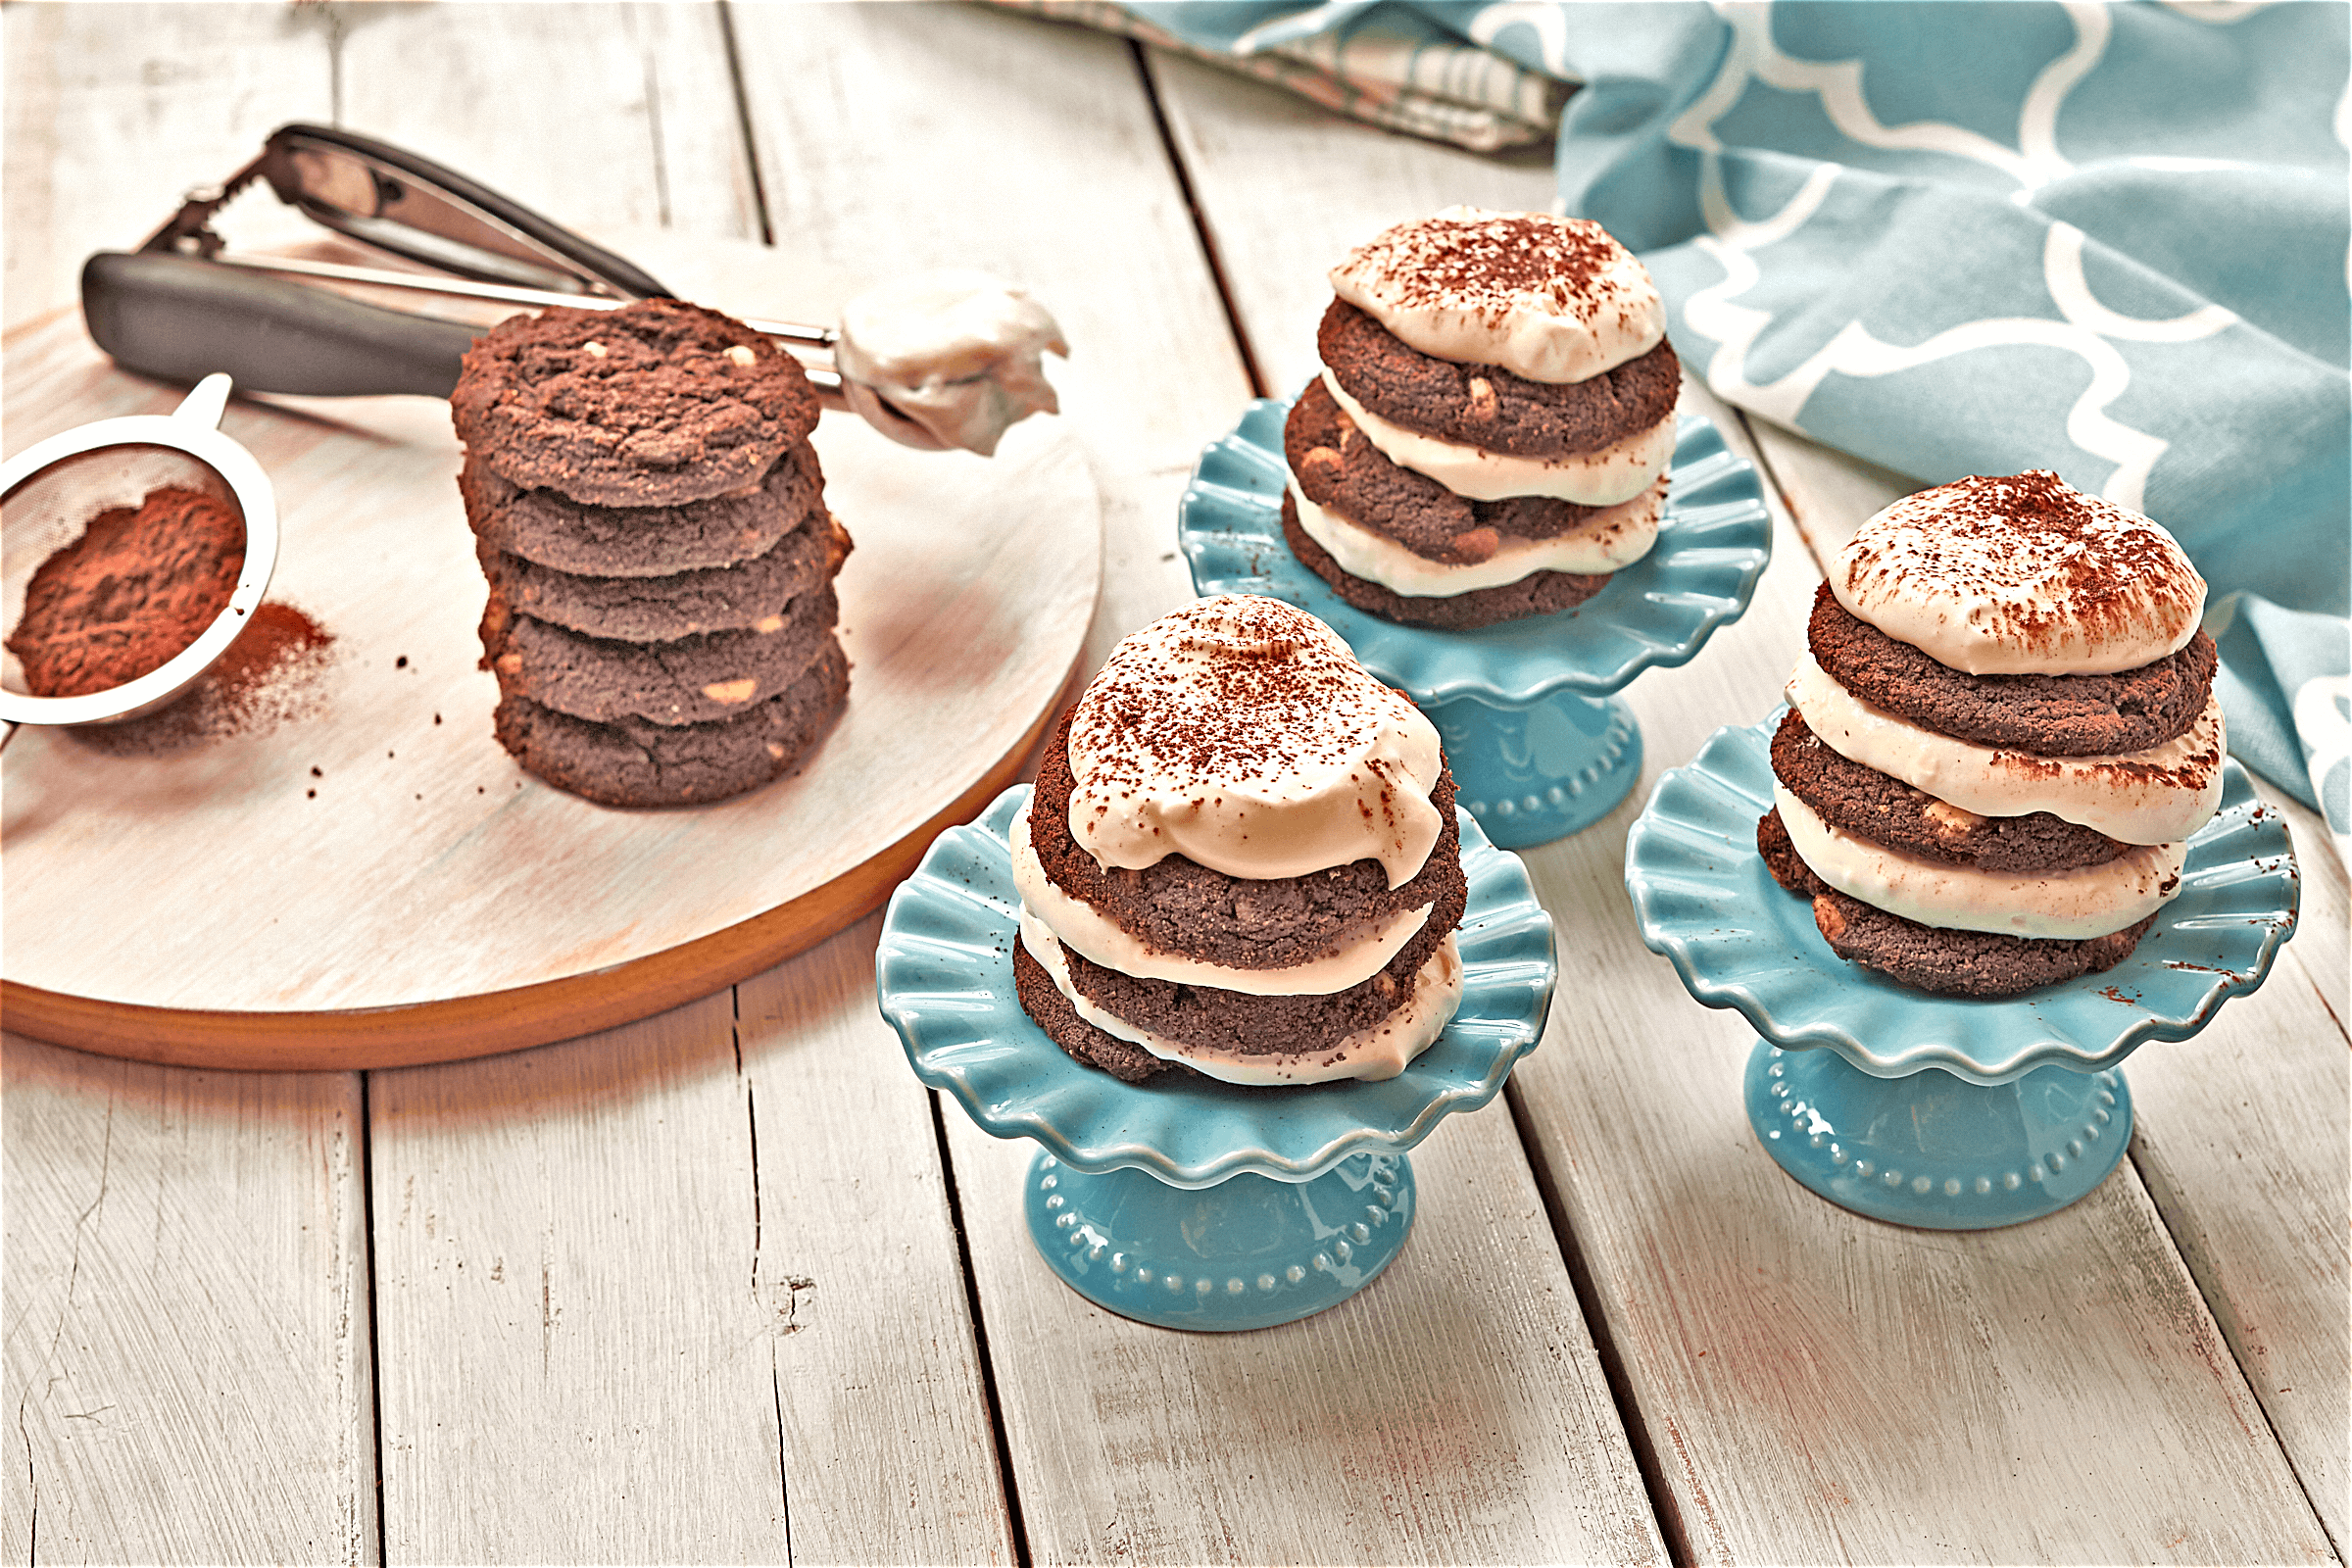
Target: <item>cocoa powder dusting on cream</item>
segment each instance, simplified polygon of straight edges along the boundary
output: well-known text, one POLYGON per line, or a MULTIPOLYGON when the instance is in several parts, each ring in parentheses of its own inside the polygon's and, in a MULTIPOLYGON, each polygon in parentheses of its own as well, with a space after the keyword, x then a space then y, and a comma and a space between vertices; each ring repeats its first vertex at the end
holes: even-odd
POLYGON ((1898 574, 1932 577, 1984 602, 1970 617, 1988 636, 2030 648, 2050 646, 2069 625, 2095 639, 2130 631, 2151 615, 2194 613, 2198 601, 2196 578, 2177 544, 2146 518, 2074 489, 2049 469, 2009 476, 1970 476, 1906 499, 1881 516, 1906 524, 1900 538, 1879 542, 1868 525, 1843 555, 1844 580, 1850 594, 1866 594, 1874 579, 1898 574))
POLYGON ((1378 258, 1386 274, 1400 279, 1398 303, 1409 308, 1433 304, 1457 306, 1498 319, 1517 299, 1545 298, 1560 312, 1593 317, 1616 293, 1601 284, 1602 273, 1622 250, 1596 222, 1525 214, 1498 214, 1471 221, 1435 221, 1404 225, 1358 249, 1351 261, 1378 258))

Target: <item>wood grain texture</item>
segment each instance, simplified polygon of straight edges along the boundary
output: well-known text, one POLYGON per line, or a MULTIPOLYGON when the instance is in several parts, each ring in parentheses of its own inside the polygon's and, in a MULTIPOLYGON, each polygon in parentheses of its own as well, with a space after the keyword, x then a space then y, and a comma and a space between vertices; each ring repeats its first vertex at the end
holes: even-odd
MULTIPOLYGON (((2083 1202, 2035 1223, 1995 1232, 1939 1234, 1884 1226, 1831 1206, 1787 1179, 1754 1144, 1738 1089, 1752 1033, 1737 1015, 1697 1008, 1662 959, 1644 956, 1622 891, 1622 837, 1656 772, 1690 756, 1720 721, 1769 710, 1797 649, 1817 571, 1787 524, 1750 612, 1690 667, 1649 675, 1630 690, 1651 754, 1633 801, 1592 832, 1527 856, 1564 942, 1616 980, 1565 1021, 1569 1049, 1538 1056, 1514 1081, 1569 1233, 1577 1236, 1673 1510, 1672 1530, 1693 1560, 1979 1560, 2327 1559, 2329 1546, 2194 1283, 2129 1165, 2083 1202)), ((2240 1002, 2223 1009, 2207 1036, 2260 1035, 2240 1002)))
MULTIPOLYGON (((331 120, 335 101, 334 31, 343 9, 247 2, 220 4, 10 5, 0 15, 6 69, 4 166, 0 166, 0 231, 4 231, 5 274, 0 293, 9 326, 77 301, 79 270, 91 250, 132 250, 175 212, 187 187, 226 179, 256 157, 268 132, 288 120, 331 120)), ((265 195, 234 204, 244 232, 270 241, 314 228, 265 195)))
POLYGON ((265 1077, 172 1071, 91 1057, 12 1035, 0 1037, 5 1252, 0 1291, 5 1329, 5 1436, 0 1442, 0 1555, 10 1562, 367 1562, 378 1560, 360 1082, 351 1074, 265 1077))
POLYGON ((1029 1237, 1018 1200, 1033 1144, 992 1139, 949 1105, 949 1137, 1031 1551, 1036 1562, 1290 1563, 1666 1562, 1667 1556, 1536 1192, 1502 1107, 1449 1120, 1411 1155, 1418 1188, 1414 1230, 1398 1259, 1364 1292, 1316 1317, 1248 1334, 1189 1334, 1143 1325, 1098 1307, 1051 1275, 1029 1237))
MULTIPOLYGON (((2137 1114, 2132 1160, 2339 1553, 2351 1529, 2352 1351, 2343 1307, 2352 1290, 2352 1103, 2346 1040, 2346 897, 2344 869, 2319 817, 2258 779, 2257 789, 2290 824, 2302 875, 2299 924, 2262 992, 2225 1006, 2213 1027, 2187 1043, 2150 1045, 2129 1062, 2137 1114)), ((1839 549, 1863 519, 1915 482, 1854 462, 1788 431, 1759 424, 1757 433, 1793 507, 1808 518, 1807 540, 1823 561, 1839 549)))
MULTIPOLYGON (((1739 1076, 1752 1035, 1734 1016, 1704 1012, 1640 945, 1622 886, 1622 837, 1659 771, 1689 757, 1717 724, 1751 721, 1775 705, 1818 574, 1786 519, 1756 606, 1686 668, 1648 672, 1627 691, 1644 725, 1645 778, 1623 807, 1591 831, 1526 855, 1573 967, 1544 1045, 1513 1082, 1570 1246, 1628 1384, 1677 1552, 1695 1560, 2117 1560, 2199 1553, 2306 1558, 2328 1550, 2187 1272, 2130 1174, 2076 1209, 2021 1230, 1954 1239, 1884 1227, 1829 1206, 1786 1179, 1755 1146, 1740 1106, 1739 1076), (2019 1475, 2065 1477, 2022 1500, 2019 1475)), ((1154 66, 1239 310, 1279 386, 1312 371, 1311 324, 1329 294, 1323 271, 1350 246, 1390 222, 1458 201, 1504 207, 1548 206, 1549 170, 1517 172, 1307 115, 1289 101, 1179 61, 1154 66), (1283 198, 1300 188, 1317 193, 1310 210, 1283 198)), ((1741 420, 1694 387, 1684 407, 1714 418, 1738 451, 1749 450, 1741 420)))
POLYGON ((1079 663, 1091 672, 1117 638, 1192 596, 1169 526, 1203 435, 1246 401, 1250 389, 1216 289, 1124 42, 1095 33, 963 4, 752 6, 732 10, 754 140, 782 266, 791 267, 814 319, 828 319, 841 301, 880 273, 941 266, 979 267, 1022 283, 1056 316, 1072 348, 1069 360, 1048 362, 1069 427, 1086 452, 1103 500, 1103 596, 1079 663))
POLYGON ((761 1240, 746 1082, 735 1066, 731 995, 724 993, 615 1032, 478 1063, 380 1073, 370 1079, 370 1118, 385 1546, 388 1561, 710 1562, 785 1561, 790 1545, 770 1341, 787 1323, 754 1273, 761 1240))
POLYGON ((2345 1315, 2352 1278, 2352 1055, 2317 995, 2281 971, 2259 993, 2229 1004, 2237 1016, 2186 1043, 2152 1045, 2134 1054, 2128 1070, 2137 1119, 2131 1157, 2340 1557, 2352 1544, 2352 1326, 2345 1315))
MULTIPOLYGON (((761 238, 749 158, 737 117, 719 5, 634 4, 574 0, 559 5, 481 0, 463 5, 334 5, 341 125, 411 148, 582 232, 658 228, 703 237, 761 238)), ((691 286, 625 251, 676 290, 691 286)))
MULTIPOLYGON (((444 408, 425 399, 362 399, 335 406, 331 423, 275 408, 240 407, 226 423, 275 477, 285 541, 270 596, 300 606, 334 635, 331 662, 290 720, 131 755, 54 728, 27 730, 0 758, 19 932, 6 956, 20 1029, 118 1051, 154 1039, 175 1059, 225 1065, 374 1065, 545 1042, 687 999, 808 945, 867 909, 921 846, 910 833, 1016 766, 1086 635, 1098 582, 1099 521, 1085 461, 1050 420, 1016 428, 994 458, 906 452, 844 415, 818 431, 831 504, 859 541, 839 584, 854 691, 849 710, 794 779, 694 810, 616 812, 527 780, 488 733, 496 682, 476 666, 482 586, 451 474, 457 456, 444 408), (243 1050, 233 1022, 201 1014, 258 1014, 257 1051, 243 1050), (736 961, 712 967, 710 938, 736 961)), ((26 344, 24 359, 56 374, 9 378, 11 440, 79 422, 115 400, 59 398, 86 376, 45 339, 26 344)), ((757 288, 763 251, 700 240, 693 259, 720 295, 757 288)), ((71 318, 43 332, 78 337, 71 318)))
MULTIPOLYGON (((1660 1561, 1666 1552, 1509 1119, 1497 1107, 1447 1125, 1414 1156, 1421 1205, 1414 1236, 1399 1260, 1364 1294, 1320 1317, 1250 1335, 1181 1335, 1139 1325, 1091 1305, 1045 1270, 1019 1217, 1020 1175, 1029 1146, 996 1144, 950 1106, 946 1115, 1030 1549, 1039 1561, 1660 1561)), ((1239 224, 1219 220, 1223 171, 1183 139, 1192 106, 1163 90, 1163 97, 1248 322, 1260 272, 1236 267, 1239 224)), ((1183 434, 1190 457, 1238 418, 1247 391, 1235 386, 1183 434)), ((1270 200, 1249 221, 1323 232, 1325 213, 1270 200)), ((1174 498, 1136 532, 1131 550, 1173 549, 1174 498)), ((1317 200, 1345 206, 1359 181, 1337 173, 1317 185, 1317 200)), ((1174 359, 1155 366, 1162 382, 1203 374, 1174 359)))
POLYGON ((1011 1527, 929 1101, 874 1005, 873 955, 879 917, 858 923, 796 962, 771 969, 740 987, 737 1035, 756 1137, 760 1241, 754 1266, 758 1293, 776 1326, 770 1338, 795 1561, 824 1563, 973 1563, 1013 1561, 1011 1527))

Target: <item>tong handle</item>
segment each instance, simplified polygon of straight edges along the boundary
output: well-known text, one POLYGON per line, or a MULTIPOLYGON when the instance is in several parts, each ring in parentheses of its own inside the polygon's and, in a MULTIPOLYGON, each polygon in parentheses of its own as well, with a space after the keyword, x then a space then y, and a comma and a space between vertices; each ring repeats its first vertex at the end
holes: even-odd
POLYGON ((298 180, 291 178, 285 162, 304 141, 340 148, 412 176, 474 208, 625 298, 671 297, 671 291, 629 261, 478 182, 408 150, 333 126, 292 122, 270 133, 260 168, 279 198, 319 221, 433 265, 450 266, 450 260, 436 252, 406 250, 395 232, 379 228, 356 229, 348 216, 307 199, 298 180))
POLYGON ((325 395, 416 394, 446 398, 457 383, 462 357, 478 330, 452 321, 414 316, 285 281, 164 252, 99 252, 86 261, 81 276, 82 309, 88 329, 98 346, 128 369, 190 384, 217 370, 229 372, 240 391, 325 395))

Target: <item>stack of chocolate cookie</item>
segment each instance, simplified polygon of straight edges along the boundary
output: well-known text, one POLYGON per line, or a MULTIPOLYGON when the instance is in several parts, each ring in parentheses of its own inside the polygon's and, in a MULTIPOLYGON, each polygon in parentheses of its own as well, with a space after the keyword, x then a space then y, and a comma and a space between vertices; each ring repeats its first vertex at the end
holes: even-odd
POLYGON ((1250 1086, 1393 1077, 1439 1036, 1460 1003, 1462 965, 1452 934, 1466 906, 1452 789, 1434 727, 1402 695, 1381 686, 1318 619, 1275 600, 1232 595, 1195 604, 1122 641, 1050 742, 1032 797, 1010 828, 1014 881, 1023 902, 1013 974, 1022 1006, 1069 1054, 1133 1082, 1175 1068, 1250 1086))
POLYGON ((1643 267, 1592 221, 1458 208, 1385 231, 1330 273, 1337 294, 1317 331, 1324 372, 1301 392, 1285 428, 1285 450, 1293 477, 1282 508, 1284 535, 1298 558, 1356 609, 1408 624, 1465 629, 1580 605, 1654 544, 1674 444, 1680 364, 1665 339, 1663 306, 1643 267))
POLYGON ((1817 925, 1836 953, 1927 992, 1995 998, 2110 967, 2126 958, 2179 886, 2186 840, 2220 805, 2225 735, 2212 688, 2217 651, 2199 625, 2205 585, 2176 542, 2158 525, 2036 471, 2004 478, 1972 477, 1901 500, 1870 520, 1834 564, 1811 615, 1808 653, 1787 682, 1789 708, 1771 745, 1776 806, 1759 823, 1757 844, 1775 878, 1812 901, 1817 925))
POLYGON ((611 312, 557 309, 501 322, 469 350, 451 408, 467 456, 459 481, 489 590, 480 638, 502 693, 493 722, 499 742, 537 778, 608 806, 707 804, 793 772, 842 710, 849 687, 832 584, 851 543, 824 504, 822 474, 808 441, 819 408, 800 366, 760 333, 726 317, 673 300, 647 300, 611 312))

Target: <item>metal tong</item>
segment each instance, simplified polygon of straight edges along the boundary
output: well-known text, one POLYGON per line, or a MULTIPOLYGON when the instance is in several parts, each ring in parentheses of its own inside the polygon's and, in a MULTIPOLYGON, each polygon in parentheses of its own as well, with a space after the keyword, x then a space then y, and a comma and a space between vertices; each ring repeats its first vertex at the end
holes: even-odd
MULTIPOLYGON (((441 317, 405 313, 293 279, 387 288, 494 305, 612 309, 637 299, 675 296, 637 266, 478 183, 408 151, 335 127, 290 122, 271 133, 258 157, 223 183, 190 189, 177 212, 134 252, 98 252, 87 259, 80 277, 84 318, 93 340, 121 365, 161 378, 190 383, 224 369, 243 391, 328 395, 416 394, 446 398, 457 382, 462 355, 483 328, 441 317), (313 220, 366 245, 436 270, 419 271, 232 252, 212 225, 215 213, 258 179, 313 220)), ((887 402, 887 394, 821 365, 804 366, 825 406, 855 412, 897 442, 935 451, 951 444, 887 402)), ((840 337, 834 328, 768 320, 746 323, 804 355, 830 356, 840 337)))

